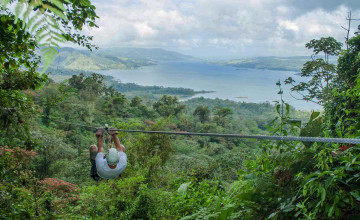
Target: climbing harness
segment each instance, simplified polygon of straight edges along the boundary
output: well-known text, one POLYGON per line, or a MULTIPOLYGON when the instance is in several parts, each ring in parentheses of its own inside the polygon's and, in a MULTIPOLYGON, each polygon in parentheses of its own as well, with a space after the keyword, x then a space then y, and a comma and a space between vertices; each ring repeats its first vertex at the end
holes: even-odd
MULTIPOLYGON (((160 131, 138 130, 114 129, 109 129, 107 124, 105 124, 105 131, 117 131, 129 133, 137 133, 160 134, 172 135, 195 136, 206 136, 213 137, 236 138, 255 139, 264 140, 268 140, 291 141, 314 142, 329 143, 333 143, 354 144, 360 144, 360 138, 332 138, 312 137, 308 137, 286 136, 281 136, 259 135, 254 135, 232 134, 206 133, 186 132, 182 132, 160 131)), ((61 123, 70 124, 83 127, 88 128, 95 130, 96 129, 101 128, 101 126, 91 126, 80 124, 56 120, 48 116, 43 116, 49 118, 50 120, 61 123)))

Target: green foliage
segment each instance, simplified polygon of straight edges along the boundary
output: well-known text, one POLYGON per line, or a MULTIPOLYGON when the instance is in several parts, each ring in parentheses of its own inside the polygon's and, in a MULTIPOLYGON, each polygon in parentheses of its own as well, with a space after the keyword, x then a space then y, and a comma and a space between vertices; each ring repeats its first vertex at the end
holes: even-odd
POLYGON ((35 113, 35 109, 29 92, 25 94, 24 90, 35 89, 39 89, 47 80, 47 76, 38 74, 36 70, 40 62, 39 57, 35 55, 36 44, 33 38, 21 28, 23 22, 19 21, 15 22, 15 17, 8 14, 0 14, 0 31, 2 36, 6 36, 0 39, 0 64, 2 68, 0 68, 0 106, 1 116, 0 125, 1 129, 0 134, 0 144, 26 145, 31 150, 31 138, 29 134, 29 121, 35 113), (18 135, 13 135, 13 130, 18 130, 18 135))
MULTIPOLYGON (((0 149, 0 203, 1 207, 0 218, 99 219, 313 219, 350 219, 359 217, 360 187, 358 146, 280 141, 262 141, 213 137, 177 136, 119 132, 120 142, 125 145, 128 162, 126 171, 116 179, 94 183, 88 175, 90 168, 88 146, 96 142, 93 132, 88 128, 65 123, 85 124, 98 127, 106 123, 121 129, 126 129, 209 132, 221 133, 269 134, 283 136, 328 136, 335 134, 341 137, 356 137, 358 133, 358 111, 360 80, 356 71, 358 63, 358 37, 349 40, 349 50, 342 52, 337 72, 328 88, 332 95, 326 102, 325 113, 314 112, 308 113, 295 112, 283 99, 281 85, 278 81, 280 99, 274 106, 269 103, 243 103, 226 100, 197 98, 182 103, 175 97, 165 95, 155 102, 143 97, 134 97, 130 100, 101 75, 88 73, 71 76, 68 80, 59 84, 52 81, 34 83, 36 77, 23 78, 15 70, 6 78, 8 83, 0 84, 2 90, 7 91, 6 85, 12 87, 11 94, 17 90, 19 94, 29 97, 28 104, 22 105, 33 110, 26 114, 22 107, 12 113, 11 95, 5 97, 3 115, 7 111, 13 115, 7 128, 1 135, 0 141, 14 145, 18 143, 38 153, 20 148, 5 147, 0 149), (29 123, 22 128, 17 116, 29 118, 29 123), (36 110, 47 116, 47 120, 33 117, 36 110), (22 129, 27 129, 27 138, 21 137, 22 129), (339 78, 355 81, 351 86, 339 78), (303 120, 293 120, 296 115, 303 120), (35 89, 42 86, 42 90, 22 90, 35 89)), ((317 42, 307 45, 317 53, 324 50, 326 54, 335 53, 317 42)), ((111 143, 105 141, 105 148, 111 143)), ((7 71, 12 71, 10 63, 7 71)), ((20 96, 15 96, 15 100, 20 100, 20 96)))
POLYGON ((314 39, 305 45, 308 49, 312 49, 315 55, 319 54, 320 52, 324 53, 324 58, 320 58, 309 61, 304 64, 301 73, 301 77, 311 77, 308 82, 300 82, 299 84, 295 84, 295 82, 290 76, 284 83, 294 85, 290 90, 295 91, 300 94, 302 99, 306 101, 311 101, 317 103, 324 106, 330 97, 330 85, 333 81, 334 76, 336 72, 336 65, 329 63, 329 56, 339 55, 342 44, 338 42, 332 37, 327 38, 322 38, 319 40, 314 39))
POLYGON ((323 52, 325 57, 325 61, 328 62, 329 55, 330 56, 339 55, 341 48, 342 44, 338 42, 332 37, 328 37, 326 38, 322 37, 320 40, 316 40, 314 39, 305 45, 307 49, 313 49, 315 55, 320 54, 318 53, 323 52))
POLYGON ((328 122, 329 120, 328 126, 329 130, 333 136, 342 136, 349 135, 353 137, 360 136, 359 129, 360 125, 358 121, 359 115, 359 94, 360 77, 359 73, 360 61, 358 54, 360 50, 360 34, 350 39, 348 43, 349 49, 340 54, 338 65, 338 73, 336 76, 332 85, 331 98, 325 107, 327 114, 328 122))
POLYGON ((217 116, 214 119, 218 125, 223 126, 225 126, 228 122, 228 121, 227 117, 232 115, 233 113, 233 111, 228 107, 222 107, 216 106, 215 108, 216 110, 214 114, 217 116))
POLYGON ((70 207, 77 199, 78 192, 76 186, 70 183, 60 180, 48 178, 40 181, 35 175, 33 168, 38 155, 33 151, 29 151, 18 148, 10 148, 5 146, 0 148, 1 154, 0 152, 1 161, 0 166, 1 172, 0 191, 3 196, 0 201, 0 204, 2 208, 0 212, 0 218, 4 219, 35 218, 41 218, 50 217, 54 218, 59 217, 64 213, 68 212, 70 207))
MULTIPOLYGON (((321 135, 323 130, 323 125, 324 121, 322 117, 320 116, 320 112, 312 112, 312 113, 308 122, 305 127, 302 128, 300 132, 300 136, 305 137, 317 137, 321 135)), ((309 147, 314 143, 310 142, 303 142, 303 144, 307 147, 309 147)))
POLYGON ((210 111, 208 107, 206 106, 198 106, 195 110, 193 114, 194 116, 198 116, 201 123, 203 123, 210 120, 210 111))
MULTIPOLYGON (((55 48, 59 48, 58 44, 70 41, 91 49, 93 47, 89 42, 93 37, 87 37, 76 32, 81 31, 84 25, 88 25, 91 27, 97 27, 94 20, 98 17, 95 12, 95 8, 88 0, 84 1, 75 1, 71 2, 67 0, 32 1, 20 0, 15 2, 15 24, 18 20, 22 20, 21 30, 36 38, 36 42, 42 47, 43 65, 43 73, 55 58, 58 53, 55 48)), ((7 9, 9 1, 2 0, 1 3, 1 10, 5 10, 7 16, 11 16, 7 9)))
POLYGON ((185 190, 177 192, 171 199, 170 202, 175 206, 171 208, 172 216, 177 219, 191 219, 211 217, 213 219, 219 218, 221 214, 225 219, 230 213, 231 215, 231 210, 227 209, 228 207, 222 209, 221 201, 222 203, 222 196, 224 195, 224 191, 222 190, 219 182, 213 182, 203 181, 193 184, 188 184, 185 190))
POLYGON ((156 102, 153 105, 154 110, 158 112, 161 116, 167 117, 171 115, 177 116, 179 114, 185 109, 185 106, 179 103, 178 99, 179 98, 166 95, 163 95, 161 99, 160 99, 156 102))

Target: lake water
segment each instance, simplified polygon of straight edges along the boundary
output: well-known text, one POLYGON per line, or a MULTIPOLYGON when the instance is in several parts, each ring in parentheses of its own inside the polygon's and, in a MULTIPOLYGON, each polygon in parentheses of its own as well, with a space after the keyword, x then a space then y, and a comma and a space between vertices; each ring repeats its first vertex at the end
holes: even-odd
MULTIPOLYGON (((301 81, 301 77, 295 74, 297 72, 265 70, 257 69, 240 69, 235 67, 223 66, 201 62, 165 62, 155 65, 142 67, 137 69, 129 70, 116 70, 96 71, 102 74, 112 76, 116 79, 124 83, 135 83, 141 85, 152 86, 154 85, 168 87, 177 87, 190 88, 197 91, 201 90, 212 91, 216 91, 213 93, 199 94, 192 97, 218 98, 244 102, 253 102, 255 103, 279 101, 278 88, 275 84, 279 79, 282 81, 290 76, 297 81, 301 81)), ((304 110, 321 109, 321 107, 313 103, 297 100, 290 95, 290 87, 286 86, 282 83, 284 93, 283 98, 286 102, 298 109, 304 110)), ((292 95, 298 97, 296 93, 292 95)))

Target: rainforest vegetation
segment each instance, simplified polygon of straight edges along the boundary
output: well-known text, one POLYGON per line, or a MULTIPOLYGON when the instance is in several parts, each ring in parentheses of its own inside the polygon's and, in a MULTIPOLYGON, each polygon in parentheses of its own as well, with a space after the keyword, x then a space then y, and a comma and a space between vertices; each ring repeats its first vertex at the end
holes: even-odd
MULTIPOLYGON (((164 94, 156 100, 143 98, 139 96, 126 97, 121 88, 110 85, 104 76, 96 73, 74 74, 64 80, 54 81, 51 74, 40 74, 40 56, 34 52, 41 42, 26 26, 23 16, 15 15, 4 7, 0 15, 0 63, 1 67, 0 84, 0 219, 249 219, 358 219, 360 215, 359 145, 318 143, 294 141, 261 141, 250 139, 185 136, 174 136, 159 134, 119 133, 120 140, 126 147, 128 162, 125 172, 118 179, 96 182, 90 178, 90 164, 88 147, 96 141, 93 129, 81 125, 103 127, 105 123, 120 129, 161 130, 169 131, 274 135, 355 138, 360 137, 360 52, 360 37, 358 33, 346 42, 345 48, 332 37, 311 40, 306 46, 318 58, 305 62, 301 74, 310 81, 297 83, 291 78, 276 84, 279 88, 279 100, 273 105, 269 103, 255 104, 216 99, 195 98, 181 103, 175 94, 164 94), (282 83, 293 84, 292 91, 302 93, 304 101, 313 101, 323 106, 324 112, 300 112, 292 108, 282 98, 282 83), (328 57, 334 55, 339 56, 336 64, 329 63, 328 57)), ((84 25, 95 26, 95 8, 88 0, 80 1, 44 1, 40 4, 32 5, 34 1, 28 1, 26 7, 52 17, 62 26, 60 34, 46 33, 50 43, 44 45, 43 59, 52 58, 52 40, 59 38, 76 43, 92 49, 91 38, 77 33, 84 25)))

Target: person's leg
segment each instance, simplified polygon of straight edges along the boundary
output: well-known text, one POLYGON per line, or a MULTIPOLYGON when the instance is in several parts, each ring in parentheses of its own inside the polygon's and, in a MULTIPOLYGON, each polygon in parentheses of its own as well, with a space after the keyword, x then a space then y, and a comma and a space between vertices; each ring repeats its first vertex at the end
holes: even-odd
POLYGON ((92 164, 95 163, 95 159, 98 152, 98 149, 96 145, 91 145, 89 149, 90 151, 90 160, 92 164))
POLYGON ((89 149, 90 151, 90 155, 91 169, 90 174, 92 178, 96 181, 100 180, 100 178, 97 173, 96 164, 95 159, 98 152, 98 149, 96 145, 91 145, 89 149))

